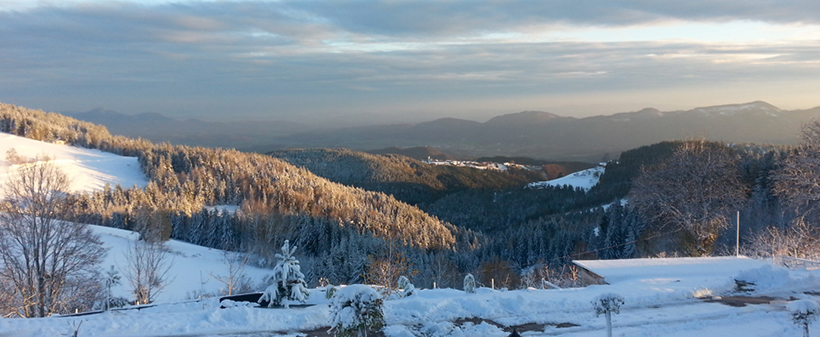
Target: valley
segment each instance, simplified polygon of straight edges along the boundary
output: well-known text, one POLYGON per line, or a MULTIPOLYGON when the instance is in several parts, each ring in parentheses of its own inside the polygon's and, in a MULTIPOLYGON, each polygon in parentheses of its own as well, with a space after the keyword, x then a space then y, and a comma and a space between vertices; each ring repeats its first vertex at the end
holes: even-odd
MULTIPOLYGON (((639 207, 659 207, 634 195, 635 184, 645 184, 649 173, 663 172, 679 160, 689 167, 700 163, 680 157, 692 148, 728 155, 728 170, 742 187, 743 252, 758 258, 774 259, 770 222, 790 223, 798 215, 776 189, 776 180, 788 158, 789 146, 721 143, 704 140, 667 141, 623 151, 615 160, 594 164, 542 160, 520 157, 478 158, 474 161, 415 159, 397 154, 374 154, 346 149, 289 149, 260 154, 221 149, 163 144, 111 135, 105 128, 68 117, 2 104, 0 111, 4 152, 13 149, 21 162, 45 154, 79 186, 69 198, 76 207, 72 220, 90 224, 109 251, 104 263, 113 269, 123 269, 130 249, 141 242, 157 242, 173 256, 168 287, 150 307, 73 318, 47 318, 39 328, 19 320, 0 320, 0 325, 23 336, 57 333, 67 321, 86 322, 84 329, 94 336, 123 327, 122 318, 156 327, 130 332, 134 336, 201 336, 263 334, 290 336, 326 328, 330 313, 323 292, 328 286, 362 283, 395 285, 395 277, 408 275, 419 291, 417 295, 385 301, 385 336, 408 336, 422 333, 437 336, 508 336, 511 327, 527 328, 527 335, 596 335, 602 327, 586 308, 591 296, 616 289, 630 302, 614 326, 637 335, 652 335, 658 328, 682 336, 697 330, 720 331, 722 326, 736 324, 738 317, 769 317, 751 335, 794 330, 785 317, 782 303, 757 305, 752 309, 735 309, 697 300, 705 296, 736 296, 732 281, 748 272, 768 274, 751 295, 788 300, 813 287, 813 272, 769 267, 770 261, 742 271, 723 268, 710 282, 694 277, 691 283, 672 284, 665 275, 604 286, 589 285, 580 279, 574 260, 642 261, 633 258, 697 255, 690 247, 702 243, 679 233, 687 227, 670 228, 645 216, 639 207), (221 310, 214 297, 225 291, 223 280, 232 260, 246 255, 241 289, 260 292, 277 259, 275 252, 285 239, 295 243, 311 298, 308 308, 261 310, 244 305, 221 310), (460 290, 466 274, 475 275, 479 296, 490 304, 467 310, 473 301, 460 290), (691 315, 671 318, 668 310, 691 309, 691 315), (282 314, 294 324, 282 326, 282 314), (716 323, 692 325, 693 319, 716 323), (794 284, 786 291, 779 282, 794 284), (563 289, 547 290, 546 283, 563 289)), ((720 255, 734 245, 734 230, 722 226, 707 243, 712 255, 720 255)), ((128 284, 122 283, 113 288, 119 306, 131 307, 128 284)), ((13 169, 15 164, 4 160, 1 164, 13 169)), ((75 311, 96 309, 91 305, 75 311)))

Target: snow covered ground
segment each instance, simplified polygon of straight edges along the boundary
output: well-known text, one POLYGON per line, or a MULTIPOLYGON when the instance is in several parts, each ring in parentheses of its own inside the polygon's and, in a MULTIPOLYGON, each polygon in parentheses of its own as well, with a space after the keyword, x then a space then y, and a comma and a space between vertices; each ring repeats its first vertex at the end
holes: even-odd
POLYGON ((563 177, 547 181, 534 182, 527 185, 526 188, 542 188, 550 186, 570 186, 576 188, 581 188, 587 191, 598 184, 600 176, 604 173, 605 167, 601 166, 590 169, 579 171, 563 177))
MULTIPOLYGON (((386 336, 397 337, 428 336, 508 336, 512 326, 523 330, 523 336, 603 336, 605 321, 594 314, 591 301, 603 293, 617 293, 626 299, 622 312, 613 318, 615 336, 776 336, 797 335, 800 331, 791 321, 785 307, 789 298, 818 299, 806 292, 820 288, 820 271, 797 271, 771 265, 767 262, 741 258, 719 258, 712 268, 704 268, 704 264, 685 260, 672 267, 668 259, 631 261, 619 268, 608 268, 601 262, 596 270, 609 279, 611 284, 572 289, 554 290, 531 289, 504 291, 481 288, 474 295, 451 289, 424 289, 409 297, 385 302, 386 336), (755 290, 747 295, 774 297, 771 303, 736 307, 701 300, 737 294, 735 277, 755 283, 755 290)), ((226 269, 220 251, 172 241, 167 244, 174 253, 173 282, 160 297, 156 306, 137 310, 123 310, 78 317, 54 317, 39 319, 0 319, 0 336, 30 337, 67 335, 79 324, 79 336, 111 336, 126 337, 171 336, 311 336, 310 331, 325 331, 329 323, 330 313, 322 290, 313 289, 308 302, 312 306, 288 309, 267 309, 243 305, 222 309, 214 297, 200 301, 186 300, 186 294, 204 287, 206 291, 216 291, 220 286, 213 278, 202 285, 199 279, 226 269)), ((122 264, 122 250, 137 237, 131 232, 95 227, 111 250, 106 263, 122 264)), ((266 270, 250 268, 246 272, 256 281, 266 274, 266 270)), ((127 287, 121 286, 116 290, 120 296, 127 293, 127 287)))
POLYGON ((125 187, 140 186, 146 186, 148 181, 140 167, 136 157, 125 157, 101 151, 38 141, 0 132, 0 185, 16 167, 6 160, 7 151, 14 149, 19 156, 30 159, 47 156, 67 175, 70 181, 70 192, 87 192, 102 189, 107 182, 113 187, 119 184, 125 187))
MULTIPOLYGON (((228 265, 225 260, 226 256, 223 251, 199 246, 175 240, 170 240, 164 244, 169 251, 170 263, 171 267, 168 274, 169 284, 157 297, 157 302, 176 302, 197 299, 199 293, 219 294, 224 285, 216 279, 227 276, 228 265)), ((126 254, 133 244, 140 236, 136 233, 125 230, 96 226, 90 226, 101 238, 105 246, 109 251, 101 267, 107 270, 113 265, 122 277, 127 267, 126 254)), ((261 282, 264 277, 269 275, 273 271, 246 265, 244 272, 255 285, 261 282)), ((112 289, 113 295, 131 300, 130 286, 124 281, 112 289)))

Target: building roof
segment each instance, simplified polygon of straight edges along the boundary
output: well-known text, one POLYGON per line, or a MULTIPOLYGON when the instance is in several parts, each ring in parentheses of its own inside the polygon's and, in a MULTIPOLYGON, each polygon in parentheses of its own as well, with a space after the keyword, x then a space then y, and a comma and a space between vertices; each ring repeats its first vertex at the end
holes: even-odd
POLYGON ((602 277, 606 283, 611 284, 629 280, 667 278, 671 279, 704 276, 708 277, 724 275, 732 277, 742 271, 759 268, 770 264, 770 262, 743 257, 732 257, 709 257, 657 258, 610 260, 576 260, 572 262, 577 265, 602 277))

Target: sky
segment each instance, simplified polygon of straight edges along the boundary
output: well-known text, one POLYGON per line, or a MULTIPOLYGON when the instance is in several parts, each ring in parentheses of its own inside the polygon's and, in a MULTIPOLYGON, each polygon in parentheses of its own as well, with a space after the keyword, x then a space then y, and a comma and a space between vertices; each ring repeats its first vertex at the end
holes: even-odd
POLYGON ((57 112, 81 111, 102 108, 129 114, 156 112, 177 118, 290 120, 334 123, 339 121, 370 123, 454 117, 483 121, 496 115, 536 109, 576 117, 640 110, 646 107, 671 110, 763 100, 784 109, 805 109, 820 105, 820 2, 813 0, 567 1, 531 0, 344 1, 340 0, 218 1, 92 1, 80 0, 44 1, 0 0, 0 102, 57 112))

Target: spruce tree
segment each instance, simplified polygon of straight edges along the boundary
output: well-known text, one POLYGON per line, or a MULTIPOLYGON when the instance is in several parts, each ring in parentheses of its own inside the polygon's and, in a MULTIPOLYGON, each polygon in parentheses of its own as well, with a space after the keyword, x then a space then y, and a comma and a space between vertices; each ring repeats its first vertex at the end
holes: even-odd
POLYGON ((299 262, 293 255, 296 249, 295 245, 292 249, 286 239, 281 249, 282 253, 274 255, 278 260, 277 264, 274 269, 273 282, 264 292, 258 302, 269 301, 268 308, 278 304, 289 309, 289 301, 294 300, 304 303, 308 299, 309 293, 299 262))

